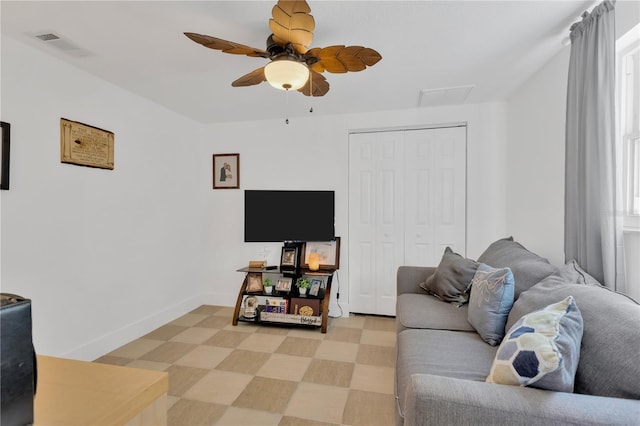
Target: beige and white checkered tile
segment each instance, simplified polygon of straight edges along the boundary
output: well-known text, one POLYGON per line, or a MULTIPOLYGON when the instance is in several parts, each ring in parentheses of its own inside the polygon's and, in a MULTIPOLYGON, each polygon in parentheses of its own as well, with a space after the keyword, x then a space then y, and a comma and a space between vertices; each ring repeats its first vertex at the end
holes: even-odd
POLYGON ((319 328, 273 327, 247 323, 231 326, 233 307, 202 306, 96 360, 104 363, 169 372, 168 424, 174 426, 209 425, 348 426, 394 424, 393 382, 395 357, 395 322, 393 318, 358 315, 347 318, 330 318, 327 334, 321 334, 319 328))
POLYGON ((236 373, 218 370, 212 370, 204 376, 183 393, 183 398, 225 405, 231 405, 244 390, 253 378, 253 375, 236 373))
POLYGON ((307 357, 303 357, 274 353, 269 358, 255 374, 259 376, 294 381, 301 381, 311 362, 311 358, 307 357))
POLYGON ((388 367, 393 367, 395 364, 395 347, 390 347, 374 345, 369 345, 361 344, 359 347, 356 362, 361 364, 374 365, 388 367))
POLYGON ((169 340, 176 335, 187 329, 187 326, 182 326, 167 324, 149 333, 143 337, 147 339, 165 341, 169 340))
POLYGON ((355 362, 358 354, 359 346, 358 344, 346 342, 324 340, 319 344, 314 356, 316 358, 338 361, 351 362, 355 362))
POLYGON ((355 426, 384 426, 393 425, 395 421, 395 397, 392 395, 356 390, 350 390, 348 400, 345 406, 344 413, 342 420, 344 425, 355 426))
POLYGON ((139 357, 139 359, 151 361, 173 363, 197 347, 197 345, 193 344, 178 342, 163 342, 161 345, 139 357))
POLYGON ((366 330, 363 330, 361 339, 359 343, 363 344, 384 346, 395 347, 396 337, 395 331, 366 330))
POLYGON ((394 394, 394 368, 390 367, 383 367, 371 365, 355 364, 355 365, 350 386, 353 389, 380 393, 385 394, 394 394))
POLYGON ((132 359, 136 359, 145 354, 155 349, 164 343, 163 341, 153 340, 148 339, 144 338, 140 338, 129 343, 124 345, 117 349, 109 353, 108 355, 112 356, 132 359))
POLYGON ((175 361, 175 364, 185 366, 208 369, 213 369, 225 359, 234 349, 224 348, 206 345, 200 345, 179 359, 175 361))
MULTIPOLYGON (((215 423, 219 425, 230 426, 266 425, 277 425, 282 424, 281 421, 282 416, 278 413, 264 411, 237 407, 228 407, 223 416, 215 423)), ((298 426, 302 426, 300 423, 298 426)))
POLYGON ((306 357, 310 357, 314 355, 318 346, 320 341, 313 339, 294 337, 287 336, 280 346, 276 349, 276 353, 306 357))
POLYGON ((217 369, 239 373, 248 374, 255 374, 264 364, 269 359, 270 354, 259 352, 235 349, 221 362, 217 365, 217 369))
POLYGON ((218 419, 222 417, 227 408, 226 406, 222 405, 206 403, 198 401, 183 399, 179 399, 168 411, 167 422, 169 426, 206 425, 210 425, 215 424, 218 419))
POLYGON ((201 344, 210 339, 219 331, 218 329, 197 327, 190 327, 170 339, 170 341, 173 341, 186 343, 201 344))
POLYGON ((284 414, 289 416, 336 424, 341 424, 344 410, 348 398, 349 392, 348 388, 343 388, 312 383, 301 382, 293 394, 284 414))
POLYGON ((181 326, 192 327, 206 318, 209 315, 201 314, 189 313, 177 318, 168 324, 170 325, 181 326))
POLYGON ((234 402, 233 406, 277 413, 282 413, 286 408, 293 393, 298 386, 297 382, 283 380, 263 377, 254 377, 234 402))
POLYGON ((351 382, 354 369, 354 363, 319 359, 313 359, 304 376, 302 381, 332 386, 345 387, 349 387, 351 382))
POLYGON ((238 349, 242 349, 263 352, 273 353, 282 343, 285 339, 285 336, 281 335, 262 334, 252 333, 237 346, 238 349))

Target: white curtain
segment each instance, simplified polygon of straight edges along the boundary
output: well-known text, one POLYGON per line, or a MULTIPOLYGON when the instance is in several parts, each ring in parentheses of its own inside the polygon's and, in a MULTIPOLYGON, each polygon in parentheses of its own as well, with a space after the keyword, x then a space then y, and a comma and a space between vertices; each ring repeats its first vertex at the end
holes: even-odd
POLYGON ((615 21, 614 2, 606 0, 589 13, 585 12, 582 20, 571 27, 571 51, 568 77, 566 131, 565 227, 565 260, 575 259, 586 271, 608 287, 621 292, 625 292, 624 273, 624 253, 620 201, 616 187, 615 106, 615 21))

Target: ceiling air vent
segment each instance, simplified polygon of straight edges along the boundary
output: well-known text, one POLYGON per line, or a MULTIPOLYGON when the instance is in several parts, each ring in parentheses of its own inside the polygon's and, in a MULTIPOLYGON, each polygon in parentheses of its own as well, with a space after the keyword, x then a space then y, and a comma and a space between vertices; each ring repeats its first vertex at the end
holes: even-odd
POLYGON ((431 89, 424 89, 420 91, 418 101, 418 107, 426 107, 463 104, 466 100, 470 92, 474 87, 472 84, 467 86, 462 86, 431 89))
POLYGON ((70 56, 79 57, 89 56, 90 54, 88 51, 65 39, 51 31, 43 31, 42 33, 32 34, 36 39, 44 42, 47 46, 56 48, 61 51, 70 56))
POLYGON ((47 41, 56 40, 60 39, 60 37, 52 33, 48 33, 44 34, 36 35, 35 37, 43 41, 47 41))

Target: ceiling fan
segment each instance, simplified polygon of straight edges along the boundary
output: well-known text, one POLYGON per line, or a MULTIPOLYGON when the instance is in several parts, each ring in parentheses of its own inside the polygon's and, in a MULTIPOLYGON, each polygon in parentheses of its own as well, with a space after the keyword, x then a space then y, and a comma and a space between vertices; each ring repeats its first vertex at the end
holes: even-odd
POLYGON ((341 73, 362 71, 368 66, 376 64, 382 57, 376 50, 359 46, 349 46, 339 45, 322 48, 308 48, 312 41, 315 24, 313 16, 309 14, 311 10, 305 0, 288 1, 279 0, 272 10, 272 18, 268 21, 272 34, 267 38, 266 50, 259 49, 210 36, 187 32, 183 33, 190 39, 206 47, 228 53, 271 59, 268 64, 239 78, 232 83, 233 87, 257 85, 267 80, 273 87, 283 90, 297 90, 307 96, 324 96, 329 90, 329 83, 321 73, 325 71, 332 73, 341 73))

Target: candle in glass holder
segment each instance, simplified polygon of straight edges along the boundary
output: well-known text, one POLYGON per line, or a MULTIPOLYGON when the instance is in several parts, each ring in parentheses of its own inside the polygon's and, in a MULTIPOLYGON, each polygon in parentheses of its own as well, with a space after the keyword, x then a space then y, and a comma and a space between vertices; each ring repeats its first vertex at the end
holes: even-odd
POLYGON ((310 252, 308 261, 309 269, 313 271, 317 271, 319 269, 320 263, 320 259, 318 254, 316 253, 311 253, 310 252))

